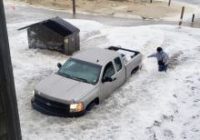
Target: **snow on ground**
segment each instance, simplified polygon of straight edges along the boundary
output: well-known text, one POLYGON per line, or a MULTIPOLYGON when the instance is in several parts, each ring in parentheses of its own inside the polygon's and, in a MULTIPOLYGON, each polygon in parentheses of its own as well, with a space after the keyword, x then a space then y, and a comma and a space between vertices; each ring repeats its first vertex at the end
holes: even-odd
POLYGON ((15 79, 19 109, 23 138, 25 140, 47 140, 51 139, 64 140, 91 140, 95 139, 108 140, 180 140, 184 139, 193 140, 199 140, 200 136, 200 71, 199 65, 200 59, 200 31, 199 29, 162 25, 127 27, 117 27, 105 26, 99 23, 93 21, 75 20, 69 20, 81 29, 81 50, 96 47, 107 47, 110 45, 119 45, 125 48, 138 50, 142 52, 144 56, 143 69, 128 80, 129 81, 111 95, 112 96, 84 116, 79 118, 61 118, 44 115, 32 109, 30 101, 33 95, 32 92, 35 86, 40 80, 57 71, 56 62, 64 62, 68 57, 59 53, 46 50, 32 49, 28 49, 27 40, 27 36, 25 31, 17 31, 16 29, 22 27, 29 23, 24 23, 8 24, 8 28, 12 59, 14 70, 15 79), (156 59, 146 59, 147 55, 153 53, 157 46, 162 46, 171 56, 170 69, 165 73, 161 73, 157 72, 156 59))

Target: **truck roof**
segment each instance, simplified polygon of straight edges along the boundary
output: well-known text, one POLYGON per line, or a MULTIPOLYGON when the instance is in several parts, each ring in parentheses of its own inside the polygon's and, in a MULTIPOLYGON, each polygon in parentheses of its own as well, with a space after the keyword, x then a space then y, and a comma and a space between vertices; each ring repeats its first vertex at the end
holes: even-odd
POLYGON ((119 53, 116 52, 111 50, 99 48, 91 48, 93 49, 84 50, 77 53, 72 56, 72 58, 78 59, 83 61, 90 62, 95 64, 102 65, 102 66, 106 64, 110 61, 119 56, 119 53))

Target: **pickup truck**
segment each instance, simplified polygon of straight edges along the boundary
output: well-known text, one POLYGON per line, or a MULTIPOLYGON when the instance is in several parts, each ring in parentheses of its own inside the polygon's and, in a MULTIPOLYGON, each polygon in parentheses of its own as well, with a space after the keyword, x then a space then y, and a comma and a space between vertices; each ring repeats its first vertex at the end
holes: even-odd
POLYGON ((71 56, 62 66, 59 62, 58 65, 59 70, 54 74, 41 81, 34 89, 34 95, 31 101, 32 107, 38 111, 49 115, 53 115, 65 117, 75 117, 83 115, 95 105, 97 105, 105 99, 115 90, 125 83, 128 78, 138 70, 142 67, 142 55, 140 52, 112 46, 106 49, 97 48, 81 51, 71 56))

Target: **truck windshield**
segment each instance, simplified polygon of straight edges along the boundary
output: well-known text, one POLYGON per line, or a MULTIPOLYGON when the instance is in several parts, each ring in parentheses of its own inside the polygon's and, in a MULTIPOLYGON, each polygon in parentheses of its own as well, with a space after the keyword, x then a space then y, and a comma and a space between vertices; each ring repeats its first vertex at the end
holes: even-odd
POLYGON ((71 58, 65 62, 63 66, 62 66, 58 72, 58 74, 63 76, 69 78, 79 81, 86 82, 84 83, 96 84, 98 81, 101 70, 101 67, 102 66, 91 63, 90 63, 83 61, 71 58))

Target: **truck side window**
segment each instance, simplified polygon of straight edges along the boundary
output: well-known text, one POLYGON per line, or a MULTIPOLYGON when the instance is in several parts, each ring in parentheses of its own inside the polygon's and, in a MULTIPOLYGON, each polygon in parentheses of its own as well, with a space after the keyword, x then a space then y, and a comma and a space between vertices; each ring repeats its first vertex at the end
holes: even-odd
POLYGON ((114 67, 112 62, 109 62, 105 67, 103 75, 103 78, 108 77, 112 77, 113 74, 114 76, 115 72, 114 67))
POLYGON ((119 57, 115 58, 114 60, 117 71, 120 71, 122 68, 122 63, 119 57))

